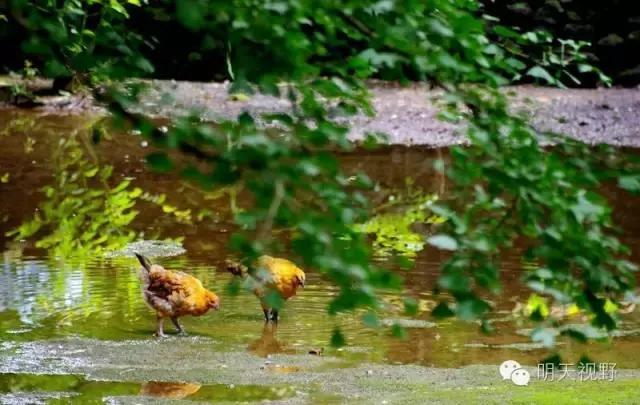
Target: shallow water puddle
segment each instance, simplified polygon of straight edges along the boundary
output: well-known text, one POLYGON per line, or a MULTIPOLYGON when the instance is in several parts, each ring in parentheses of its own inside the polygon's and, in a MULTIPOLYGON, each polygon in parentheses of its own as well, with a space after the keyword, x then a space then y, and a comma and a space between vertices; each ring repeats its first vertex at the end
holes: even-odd
POLYGON ((111 403, 118 403, 119 397, 145 399, 140 397, 171 399, 188 399, 194 401, 258 401, 282 399, 296 395, 295 387, 288 386, 272 386, 209 384, 155 381, 141 382, 92 381, 76 375, 1 374, 0 379, 0 403, 37 403, 41 401, 48 403, 84 403, 109 399, 111 403))
MULTIPOLYGON (((436 302, 432 291, 444 254, 416 242, 437 228, 437 218, 421 217, 422 224, 414 227, 407 219, 436 198, 447 199, 447 180, 432 169, 434 159, 447 157, 447 150, 396 147, 341 155, 342 164, 348 171, 363 170, 380 185, 379 192, 370 196, 374 206, 391 215, 378 217, 369 228, 387 232, 379 241, 379 259, 384 265, 390 249, 399 249, 415 259, 415 268, 405 273, 407 292, 419 302, 419 314, 412 320, 403 315, 403 293, 381 292, 388 307, 381 313, 382 328, 374 329, 364 326, 361 313, 329 317, 325 311, 337 289, 310 270, 305 289, 283 309, 279 325, 264 325, 258 301, 251 294, 232 295, 227 287, 231 278, 222 268, 227 252, 227 243, 234 226, 230 218, 243 206, 242 190, 224 189, 206 193, 180 181, 176 176, 149 172, 143 161, 150 148, 133 134, 106 133, 99 145, 92 145, 91 117, 45 115, 34 111, 2 110, 0 114, 0 136, 3 146, 0 160, 0 197, 0 361, 1 372, 0 381, 27 381, 21 372, 54 373, 56 367, 66 367, 64 372, 87 374, 104 371, 103 379, 138 381, 141 373, 162 381, 163 373, 181 374, 188 381, 196 380, 199 358, 212 358, 220 371, 207 377, 210 383, 231 382, 236 375, 227 370, 238 362, 237 353, 247 354, 245 371, 268 373, 260 368, 267 356, 288 356, 299 360, 279 362, 281 370, 267 371, 272 375, 293 376, 311 372, 306 363, 311 362, 317 368, 340 368, 367 362, 453 367, 475 364, 493 364, 515 357, 523 364, 533 364, 553 352, 532 343, 521 331, 532 327, 516 311, 528 295, 518 283, 524 265, 517 248, 501 258, 505 296, 494 299, 496 335, 481 336, 477 325, 448 320, 435 323, 427 314, 436 302), (167 268, 188 271, 221 296, 222 309, 200 318, 185 318, 183 323, 190 336, 158 342, 153 338, 154 316, 141 299, 135 259, 122 256, 122 246, 140 240, 160 240, 180 238, 168 256, 154 258, 167 268), (334 327, 341 326, 349 346, 337 350, 327 345, 334 327), (397 323, 407 328, 405 340, 391 337, 390 327, 397 323), (174 369, 153 368, 159 353, 171 356, 160 363, 174 369), (38 237, 6 236, 17 228, 25 235, 38 231, 38 237), (94 369, 80 367, 82 361, 97 362, 94 369), (115 251, 109 258, 96 253, 115 251), (60 341, 61 350, 50 345, 60 341), (98 226, 100 237, 90 225, 98 226)), ((621 368, 640 368, 640 313, 625 315, 622 331, 615 337, 615 345, 599 343, 585 345, 563 339, 557 349, 567 360, 575 362, 586 352, 594 361, 615 362, 621 368)), ((616 207, 616 221, 624 228, 624 240, 635 249, 633 261, 640 262, 640 213, 637 200, 611 190, 604 191, 616 207)), ((128 390, 127 395, 139 395, 140 383, 101 383, 70 378, 64 384, 104 384, 104 390, 128 390)), ((200 387, 194 396, 211 389, 224 396, 229 388, 213 385, 200 387)), ((270 392, 247 389, 257 397, 270 392)), ((41 377, 62 385, 55 377, 41 377)))

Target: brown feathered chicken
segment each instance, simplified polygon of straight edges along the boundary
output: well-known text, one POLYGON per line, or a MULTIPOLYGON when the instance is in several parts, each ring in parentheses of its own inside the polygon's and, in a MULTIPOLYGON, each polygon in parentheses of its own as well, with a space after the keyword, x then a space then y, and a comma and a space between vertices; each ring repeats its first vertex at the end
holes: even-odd
POLYGON ((282 299, 287 300, 296 295, 297 289, 305 286, 305 272, 289 260, 262 255, 250 269, 243 265, 233 261, 227 260, 226 264, 227 270, 234 275, 247 279, 248 277, 252 284, 251 288, 260 301, 266 321, 272 320, 277 322, 278 316, 278 309, 271 307, 267 301, 267 294, 271 291, 277 292, 282 299))
POLYGON ((143 295, 146 302, 157 314, 157 325, 156 336, 164 337, 163 325, 165 318, 170 318, 180 334, 185 334, 185 330, 178 321, 179 317, 186 315, 200 316, 212 309, 219 309, 219 299, 216 294, 204 288, 198 279, 181 271, 170 271, 157 264, 153 264, 145 257, 139 254, 134 253, 143 267, 140 273, 143 295))

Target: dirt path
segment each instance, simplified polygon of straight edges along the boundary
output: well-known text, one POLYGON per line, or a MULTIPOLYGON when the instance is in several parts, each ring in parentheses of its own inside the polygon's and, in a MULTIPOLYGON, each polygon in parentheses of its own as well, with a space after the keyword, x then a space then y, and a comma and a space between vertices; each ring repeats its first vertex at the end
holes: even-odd
MULTIPOLYGON (((558 89, 527 86, 519 86, 506 89, 509 93, 514 93, 517 100, 514 104, 516 109, 524 109, 531 117, 535 127, 540 130, 563 133, 588 143, 607 143, 618 146, 631 146, 640 147, 640 89, 558 89)), ((428 90, 424 85, 405 86, 373 84, 372 89, 377 116, 373 117, 359 116, 353 119, 351 136, 353 140, 361 139, 366 132, 383 132, 389 135, 391 144, 446 146, 463 142, 464 138, 456 134, 456 126, 439 121, 436 117, 438 110, 430 100, 439 96, 438 92, 428 90)), ((270 112, 288 110, 287 101, 264 96, 252 96, 242 101, 229 98, 225 84, 181 82, 154 81, 152 88, 146 93, 139 110, 159 116, 175 116, 195 109, 207 120, 231 118, 244 111, 255 112, 270 112)))
MULTIPOLYGON (((535 127, 542 131, 552 131, 565 134, 588 143, 607 143, 612 145, 640 147, 640 89, 561 89, 523 86, 505 88, 506 92, 514 95, 514 110, 525 111, 530 116, 535 127)), ((377 113, 376 117, 358 116, 351 119, 352 129, 350 136, 353 141, 361 140, 366 132, 382 132, 387 134, 391 144, 438 146, 447 146, 464 142, 464 137, 459 135, 456 126, 439 121, 436 117, 438 110, 430 100, 437 99, 441 94, 422 85, 401 86, 376 82, 371 84, 374 106, 377 113)), ((150 80, 150 87, 144 94, 135 111, 158 117, 173 117, 187 114, 195 111, 205 120, 212 121, 234 117, 244 111, 254 113, 285 111, 289 109, 289 101, 268 96, 228 97, 228 84, 218 83, 183 82, 150 80)), ((48 97, 45 106, 39 108, 51 113, 74 113, 97 109, 88 98, 48 97)))

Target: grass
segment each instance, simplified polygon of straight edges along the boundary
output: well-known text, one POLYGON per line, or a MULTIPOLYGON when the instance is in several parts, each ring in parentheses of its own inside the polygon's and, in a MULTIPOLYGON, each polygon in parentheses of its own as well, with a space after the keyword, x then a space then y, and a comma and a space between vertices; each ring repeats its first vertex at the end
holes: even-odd
MULTIPOLYGON (((630 379, 611 382, 607 381, 565 381, 557 382, 532 381, 529 386, 522 387, 516 386, 506 381, 488 385, 481 385, 450 387, 443 387, 428 383, 422 384, 396 384, 392 387, 387 387, 388 396, 379 399, 390 404, 397 403, 438 403, 447 404, 451 403, 516 404, 579 404, 599 402, 610 404, 627 404, 640 403, 640 379, 630 379)), ((370 381, 365 385, 376 384, 385 384, 384 380, 376 382, 370 381)))

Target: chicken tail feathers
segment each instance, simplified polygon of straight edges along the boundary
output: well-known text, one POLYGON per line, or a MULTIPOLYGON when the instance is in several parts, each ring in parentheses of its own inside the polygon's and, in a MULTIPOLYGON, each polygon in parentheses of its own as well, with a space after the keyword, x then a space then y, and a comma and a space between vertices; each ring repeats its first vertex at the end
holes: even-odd
POLYGON ((227 271, 235 276, 246 277, 249 273, 249 271, 247 267, 238 262, 237 262, 230 260, 225 260, 226 269, 227 271))
POLYGON ((136 252, 135 255, 144 269, 146 269, 148 272, 151 268, 152 264, 150 260, 146 257, 136 252))

